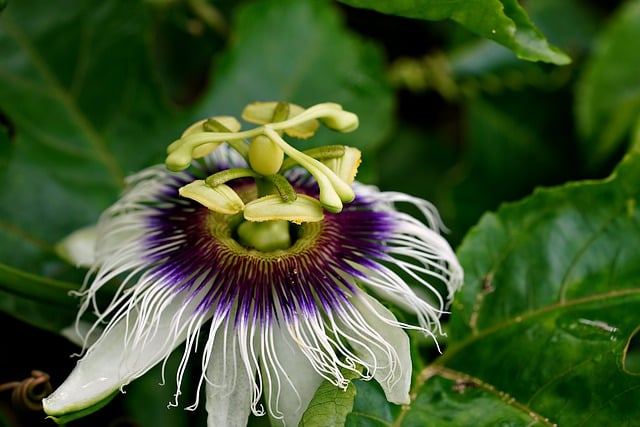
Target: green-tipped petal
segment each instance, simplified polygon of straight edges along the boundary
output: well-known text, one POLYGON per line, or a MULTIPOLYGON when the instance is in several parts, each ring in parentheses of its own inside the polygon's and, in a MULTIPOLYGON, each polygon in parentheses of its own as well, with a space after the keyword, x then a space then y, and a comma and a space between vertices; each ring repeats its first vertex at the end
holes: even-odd
POLYGON ((114 391, 112 394, 94 404, 91 405, 78 411, 66 413, 60 416, 54 416, 50 415, 46 417, 54 422, 59 425, 65 426, 69 423, 87 416, 101 409, 111 402, 119 393, 118 391, 114 391))
POLYGON ((257 222, 277 220, 286 220, 298 224, 305 222, 314 222, 321 221, 324 217, 322 206, 316 199, 299 193, 295 201, 287 202, 283 201, 278 195, 271 195, 265 196, 247 203, 244 210, 244 216, 246 220, 257 222))
POLYGON ((204 180, 195 180, 179 189, 179 194, 183 197, 192 199, 202 204, 210 210, 224 214, 235 214, 241 212, 245 207, 243 202, 236 192, 224 183, 215 187, 208 186, 204 180))
MULTIPOLYGON (((44 410, 47 415, 58 418, 90 408, 111 396, 125 385, 142 375, 159 362, 184 341, 189 331, 189 327, 182 327, 176 324, 176 312, 190 313, 195 310, 200 300, 196 298, 189 300, 190 294, 182 298, 174 298, 158 315, 145 338, 133 343, 131 327, 137 321, 137 311, 131 311, 128 316, 124 316, 97 341, 78 362, 66 380, 51 394, 42 401, 44 410)), ((190 320, 185 317, 182 321, 186 323, 190 320)))

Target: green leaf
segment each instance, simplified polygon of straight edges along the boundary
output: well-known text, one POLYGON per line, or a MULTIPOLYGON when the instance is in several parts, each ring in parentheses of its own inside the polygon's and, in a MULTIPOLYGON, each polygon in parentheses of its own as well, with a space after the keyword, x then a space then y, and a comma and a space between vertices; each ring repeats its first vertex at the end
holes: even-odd
POLYGON ((72 283, 68 283, 30 274, 0 263, 0 289, 13 294, 46 303, 54 304, 59 307, 65 307, 70 308, 75 306, 73 299, 69 297, 69 292, 78 290, 78 286, 72 283))
POLYGON ((408 410, 402 420, 402 426, 413 427, 419 427, 427 425, 431 427, 466 426, 489 427, 495 426, 516 427, 536 426, 549 425, 546 421, 529 411, 509 396, 502 393, 490 385, 460 373, 437 366, 425 370, 419 380, 416 399, 411 405, 418 410, 408 410))
POLYGON ((629 151, 640 151, 640 116, 639 116, 634 125, 632 133, 630 147, 629 151))
POLYGON ((347 417, 346 426, 371 427, 391 426, 398 415, 399 406, 392 404, 387 401, 381 388, 377 382, 373 381, 367 381, 357 380, 353 382, 357 387, 357 392, 353 410, 347 417))
MULTIPOLYGON (((476 38, 456 46, 448 51, 448 57, 451 74, 457 79, 464 78, 463 83, 473 87, 473 82, 481 89, 486 86, 485 90, 495 93, 494 87, 505 90, 532 86, 547 89, 556 88, 573 72, 572 67, 548 67, 544 64, 520 61, 508 49, 489 40, 476 38)), ((553 0, 537 0, 533 2, 527 2, 527 11, 530 17, 547 37, 555 42, 563 50, 571 53, 572 57, 582 57, 591 46, 593 40, 598 31, 598 22, 591 10, 587 8, 578 0, 568 0, 560 2, 553 0), (571 26, 566 25, 566 16, 571 16, 571 26)))
MULTIPOLYGON (((364 158, 378 147, 391 131, 393 112, 393 94, 386 78, 382 52, 377 46, 364 42, 346 29, 334 5, 326 0, 267 0, 248 4, 238 9, 233 25, 234 37, 229 49, 217 59, 217 65, 211 78, 213 87, 195 110, 194 120, 214 114, 238 114, 246 104, 256 101, 289 101, 305 107, 327 101, 339 103, 347 110, 356 113, 361 119, 359 128, 352 133, 342 134, 321 127, 313 139, 301 141, 297 148, 306 149, 320 145, 342 144, 355 146, 363 151, 364 158)), ((360 168, 359 179, 365 178, 370 172, 366 160, 360 168)))
POLYGON ((13 423, 13 418, 10 419, 4 412, 5 411, 0 411, 0 427, 11 427, 13 423))
POLYGON ((2 115, 2 113, 0 110, 0 180, 7 167, 11 156, 13 151, 13 145, 11 141, 11 135, 10 137, 11 129, 9 123, 4 123, 5 119, 2 115))
POLYGON ((640 377, 623 369, 627 345, 640 326, 640 239, 635 238, 640 228, 640 212, 637 207, 640 190, 640 153, 635 153, 628 156, 611 177, 605 180, 573 183, 560 187, 540 190, 521 202, 505 205, 496 214, 487 214, 469 234, 457 252, 465 270, 465 286, 455 301, 450 326, 449 346, 437 365, 474 378, 509 396, 507 400, 542 419, 548 418, 559 425, 628 425, 640 415, 636 402, 640 399, 640 377))
POLYGON ((55 3, 40 1, 28 3, 11 2, 0 19, 0 108, 15 128, 12 155, 0 178, 0 258, 8 264, 50 277, 61 277, 71 269, 58 259, 53 249, 56 242, 76 229, 95 222, 100 212, 117 197, 125 175, 140 168, 164 150, 164 144, 177 132, 167 119, 168 113, 156 89, 145 43, 147 18, 145 8, 138 2, 128 3, 91 1, 80 3, 70 1, 55 3))
POLYGON ((57 333, 72 324, 75 319, 75 315, 77 300, 68 293, 78 288, 76 285, 33 275, 0 263, 0 310, 11 314, 23 321, 42 329, 57 333))
POLYGON ((343 368, 342 373, 349 382, 348 387, 344 390, 326 381, 320 385, 303 416, 299 426, 303 427, 331 427, 344 425, 347 416, 352 410, 356 393, 356 386, 352 381, 359 377, 360 373, 344 369, 343 368))
POLYGON ((576 117, 578 130, 582 140, 582 151, 589 167, 594 168, 606 163, 628 140, 629 134, 640 116, 640 55, 633 41, 640 39, 640 1, 635 0, 628 2, 613 15, 606 28, 602 32, 596 45, 596 49, 586 62, 584 71, 578 83, 576 97, 576 117))
POLYGON ((397 0, 392 2, 384 0, 341 0, 342 2, 355 7, 372 9, 384 13, 419 19, 432 20, 452 19, 479 36, 493 40, 512 50, 519 58, 527 60, 548 62, 562 65, 570 62, 570 58, 556 47, 550 45, 516 0, 461 1, 455 0, 397 0))

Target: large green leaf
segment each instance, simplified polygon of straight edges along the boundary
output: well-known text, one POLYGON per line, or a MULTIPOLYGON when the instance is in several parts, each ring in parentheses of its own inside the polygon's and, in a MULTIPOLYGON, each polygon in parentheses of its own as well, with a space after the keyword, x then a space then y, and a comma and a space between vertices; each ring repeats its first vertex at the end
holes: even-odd
POLYGON ((10 140, 9 152, 3 146, 0 167, 0 259, 3 263, 0 278, 0 309, 42 329, 57 331, 73 322, 77 301, 67 293, 80 285, 82 272, 59 258, 54 250, 56 242, 76 229, 96 221, 101 211, 117 197, 125 176, 148 163, 150 158, 159 158, 169 135, 176 132, 170 122, 171 115, 164 104, 155 83, 145 41, 147 24, 146 9, 138 2, 39 2, 11 2, 0 19, 0 107, 10 140), (72 281, 66 283, 51 278, 72 281))
POLYGON ((570 61, 569 57, 555 47, 550 45, 516 0, 495 0, 473 1, 445 0, 398 0, 394 1, 380 0, 341 0, 342 2, 355 7, 372 9, 384 13, 419 19, 434 20, 452 19, 471 31, 485 38, 493 40, 512 50, 519 58, 535 61, 543 61, 558 64, 566 64, 570 61))
POLYGON ((76 305, 74 299, 70 298, 69 292, 77 289, 77 285, 33 275, 0 263, 0 310, 10 313, 23 321, 50 331, 57 332, 73 323, 75 317, 76 305))
POLYGON ((583 74, 577 86, 576 103, 576 110, 578 130, 581 137, 584 156, 590 167, 596 167, 606 163, 625 143, 640 114, 640 54, 634 41, 640 39, 640 1, 635 0, 627 3, 618 10, 600 36, 595 50, 588 60, 583 74))
POLYGON ((633 425, 640 416, 640 376, 634 361, 626 361, 628 353, 637 351, 630 344, 640 328, 640 212, 637 207, 640 196, 640 151, 628 156, 607 180, 578 182, 538 191, 523 201, 504 205, 495 213, 486 214, 465 239, 457 252, 465 270, 465 287, 456 297, 450 322, 450 334, 444 354, 421 372, 414 386, 413 401, 392 420, 376 424, 363 420, 379 419, 380 402, 364 408, 356 401, 357 415, 351 414, 352 425, 431 425, 435 426, 616 425, 633 425))
POLYGON ((640 154, 635 153, 627 158, 608 180, 577 183, 537 192, 522 202, 504 206, 495 214, 486 215, 466 239, 458 252, 465 269, 465 287, 453 307, 450 346, 439 363, 487 383, 530 411, 561 425, 625 425, 640 416, 636 403, 640 397, 640 378, 625 371, 624 360, 628 342, 640 325, 640 213, 636 207, 640 193, 640 154))
POLYGON ((168 134, 167 112, 156 88, 144 41, 147 18, 145 9, 138 2, 65 2, 41 2, 11 2, 0 20, 0 107, 15 130, 12 156, 0 173, 0 258, 5 263, 47 276, 59 276, 65 268, 54 254, 53 247, 57 241, 75 229, 94 222, 102 209, 115 199, 125 176, 143 166, 154 153, 162 151, 168 137, 157 138, 158 134, 168 134))

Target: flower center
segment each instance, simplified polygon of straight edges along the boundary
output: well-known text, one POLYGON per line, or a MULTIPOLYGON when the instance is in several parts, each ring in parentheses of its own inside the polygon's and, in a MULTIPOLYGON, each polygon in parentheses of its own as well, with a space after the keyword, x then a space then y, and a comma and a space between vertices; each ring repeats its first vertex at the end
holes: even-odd
POLYGON ((241 215, 225 215, 209 210, 207 220, 207 226, 211 237, 232 252, 238 255, 264 256, 268 258, 272 256, 281 257, 285 253, 298 253, 313 246, 321 235, 324 226, 323 222, 311 222, 298 225, 282 220, 262 222, 258 223, 244 220, 241 215))
POLYGON ((238 241, 246 247, 253 248, 263 252, 268 252, 279 249, 288 249, 291 245, 291 238, 289 222, 285 220, 273 220, 275 221, 255 222, 245 221, 241 222, 237 228, 238 241))

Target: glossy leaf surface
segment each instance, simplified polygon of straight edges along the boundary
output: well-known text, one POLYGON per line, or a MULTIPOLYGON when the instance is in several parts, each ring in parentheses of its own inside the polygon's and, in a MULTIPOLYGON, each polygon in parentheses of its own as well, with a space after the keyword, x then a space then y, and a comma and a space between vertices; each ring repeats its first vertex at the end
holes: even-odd
POLYGON ((433 20, 452 19, 471 31, 485 38, 493 40, 509 48, 521 59, 550 62, 558 64, 565 64, 570 62, 570 58, 548 42, 516 0, 459 1, 455 0, 447 0, 443 1, 435 0, 403 0, 390 2, 383 0, 340 0, 354 7, 368 8, 388 14, 393 14, 411 18, 433 20))

